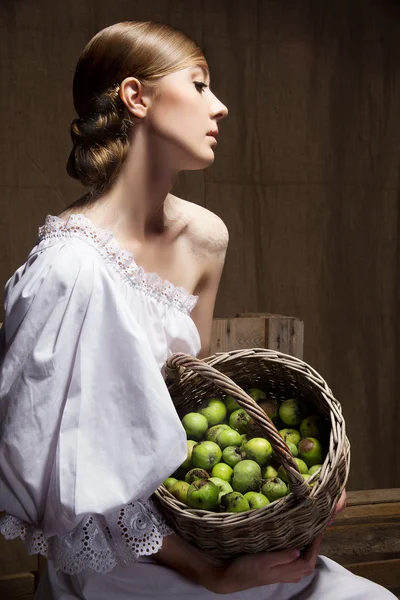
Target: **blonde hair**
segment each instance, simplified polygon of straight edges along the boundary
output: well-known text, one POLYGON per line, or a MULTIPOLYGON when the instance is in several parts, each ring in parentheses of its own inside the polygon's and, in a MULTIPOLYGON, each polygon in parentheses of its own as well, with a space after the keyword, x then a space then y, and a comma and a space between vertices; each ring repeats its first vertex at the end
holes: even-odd
POLYGON ((73 85, 74 104, 78 117, 71 122, 71 136, 73 147, 67 163, 67 173, 91 189, 85 200, 95 198, 115 181, 129 150, 129 135, 132 125, 128 112, 118 93, 119 85, 126 77, 133 76, 146 86, 154 86, 160 78, 178 70, 195 65, 208 69, 204 55, 196 43, 180 31, 168 25, 151 22, 139 22, 127 21, 112 25, 100 31, 89 41, 77 63, 73 85))

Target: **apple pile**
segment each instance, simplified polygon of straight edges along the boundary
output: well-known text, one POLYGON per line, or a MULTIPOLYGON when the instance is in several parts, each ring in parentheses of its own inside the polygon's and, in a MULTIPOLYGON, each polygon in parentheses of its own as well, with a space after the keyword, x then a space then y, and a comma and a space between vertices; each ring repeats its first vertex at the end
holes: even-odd
MULTIPOLYGON (((197 412, 189 412, 183 416, 182 423, 187 435, 187 458, 173 475, 163 482, 170 493, 189 507, 217 512, 241 512, 261 508, 291 493, 288 476, 268 440, 257 435, 252 428, 253 420, 231 395, 227 395, 222 398, 207 398, 197 412)), ((320 469, 324 461, 329 433, 326 422, 315 414, 308 414, 304 404, 293 397, 280 402, 267 396, 263 390, 252 387, 246 391, 275 424, 293 456, 303 477, 307 480, 320 469)))

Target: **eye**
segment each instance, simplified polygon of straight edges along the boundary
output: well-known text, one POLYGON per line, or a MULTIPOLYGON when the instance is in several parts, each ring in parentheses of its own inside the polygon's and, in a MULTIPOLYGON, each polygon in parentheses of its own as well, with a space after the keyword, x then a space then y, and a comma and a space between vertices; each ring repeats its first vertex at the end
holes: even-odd
POLYGON ((197 90, 201 93, 205 90, 204 89, 208 87, 204 82, 199 81, 195 81, 194 84, 197 90))

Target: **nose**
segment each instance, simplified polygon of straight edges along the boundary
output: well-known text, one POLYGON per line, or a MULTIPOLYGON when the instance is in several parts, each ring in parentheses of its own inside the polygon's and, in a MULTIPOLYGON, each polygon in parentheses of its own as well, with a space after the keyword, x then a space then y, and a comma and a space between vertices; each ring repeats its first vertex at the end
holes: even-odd
POLYGON ((217 121, 218 121, 224 118, 228 115, 228 108, 214 96, 214 101, 212 105, 211 114, 211 118, 217 121))

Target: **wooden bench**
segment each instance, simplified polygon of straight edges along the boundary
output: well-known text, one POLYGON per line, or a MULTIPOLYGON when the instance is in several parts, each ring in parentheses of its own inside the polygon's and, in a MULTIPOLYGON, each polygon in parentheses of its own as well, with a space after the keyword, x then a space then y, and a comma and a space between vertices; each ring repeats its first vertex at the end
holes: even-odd
POLYGON ((331 558, 357 575, 364 577, 381 585, 392 591, 395 595, 400 596, 400 488, 369 490, 348 492, 348 505, 344 512, 340 515, 332 526, 327 529, 322 543, 321 554, 331 558))
MULTIPOLYGON (((400 489, 354 491, 348 493, 348 506, 331 527, 327 528, 320 553, 335 560, 356 574, 371 580, 387 588, 400 598, 400 489)), ((20 540, 4 540, 0 535, 0 599, 5 600, 32 600, 40 574, 47 563, 43 557, 27 555, 20 540)))

